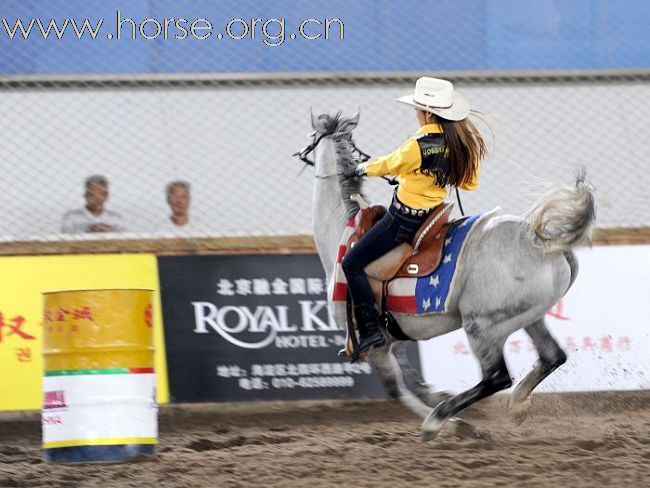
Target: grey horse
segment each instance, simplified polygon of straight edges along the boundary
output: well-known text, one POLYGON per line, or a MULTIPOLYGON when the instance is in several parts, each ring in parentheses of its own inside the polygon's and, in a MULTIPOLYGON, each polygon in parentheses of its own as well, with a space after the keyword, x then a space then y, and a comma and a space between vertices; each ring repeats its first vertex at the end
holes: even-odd
MULTIPOLYGON (((532 340, 540 358, 511 394, 510 405, 516 422, 524 421, 529 404, 528 396, 539 383, 567 360, 566 354, 550 334, 544 316, 570 288, 577 276, 578 264, 572 249, 588 240, 595 217, 595 202, 592 188, 585 182, 584 175, 578 175, 574 185, 554 189, 548 193, 523 217, 494 215, 481 221, 468 237, 462 260, 458 265, 456 281, 446 313, 433 315, 396 313, 395 317, 402 331, 413 340, 427 340, 461 328, 466 332, 469 344, 481 367, 482 379, 476 386, 453 396, 425 395, 413 393, 396 354, 396 340, 390 339, 384 347, 373 349, 369 355, 370 361, 399 400, 424 419, 421 429, 424 440, 434 439, 445 423, 466 407, 512 385, 503 352, 505 341, 516 330, 523 328, 532 340)), ((312 116, 312 142, 298 154, 307 162, 307 153, 314 151, 315 178, 313 199, 313 220, 315 241, 329 286, 333 288, 338 246, 348 219, 359 211, 359 203, 349 197, 362 193, 363 178, 347 179, 341 176, 346 165, 355 164, 358 153, 351 134, 359 119, 358 113, 350 117, 339 114, 312 116)), ((344 327, 346 322, 345 304, 329 301, 329 311, 339 326, 344 327)))

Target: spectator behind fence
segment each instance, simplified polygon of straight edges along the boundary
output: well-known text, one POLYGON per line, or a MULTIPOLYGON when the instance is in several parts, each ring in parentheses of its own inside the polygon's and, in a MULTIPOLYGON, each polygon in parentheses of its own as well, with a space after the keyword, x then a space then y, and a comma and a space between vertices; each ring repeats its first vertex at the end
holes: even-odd
POLYGON ((62 231, 64 233, 105 232, 119 232, 124 230, 122 215, 104 208, 109 195, 108 190, 108 181, 104 176, 98 175, 94 175, 87 178, 85 182, 85 192, 84 197, 86 201, 86 205, 82 208, 73 210, 66 212, 63 218, 62 231))
POLYGON ((190 184, 185 181, 176 180, 167 184, 166 189, 166 198, 172 214, 159 226, 159 230, 164 231, 182 232, 184 233, 189 231, 196 230, 199 226, 197 219, 193 217, 190 220, 189 210, 191 198, 190 195, 190 184))

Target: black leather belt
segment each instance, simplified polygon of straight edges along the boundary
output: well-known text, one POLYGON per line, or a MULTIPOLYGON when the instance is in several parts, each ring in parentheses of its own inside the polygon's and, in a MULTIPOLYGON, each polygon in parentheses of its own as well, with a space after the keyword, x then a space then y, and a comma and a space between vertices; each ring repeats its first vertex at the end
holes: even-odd
POLYGON ((435 207, 424 209, 416 209, 408 206, 402 203, 394 196, 393 201, 393 206, 401 213, 405 215, 417 216, 421 217, 429 214, 435 207))

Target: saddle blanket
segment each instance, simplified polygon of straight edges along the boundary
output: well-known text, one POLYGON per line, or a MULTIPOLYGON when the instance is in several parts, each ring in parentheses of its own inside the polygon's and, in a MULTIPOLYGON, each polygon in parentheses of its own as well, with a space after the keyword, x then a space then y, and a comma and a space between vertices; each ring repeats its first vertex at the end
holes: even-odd
POLYGON ((446 313, 451 295, 455 284, 455 277, 459 261, 462 256, 467 238, 476 224, 493 215, 495 211, 470 216, 451 222, 451 228, 447 234, 443 247, 441 264, 429 275, 416 278, 398 278, 391 281, 388 286, 388 295, 386 299, 386 308, 392 312, 412 314, 423 314, 446 313))
MULTIPOLYGON (((418 278, 398 278, 391 281, 388 286, 388 295, 386 299, 386 309, 397 313, 420 314, 446 313, 448 302, 454 287, 454 278, 459 259, 462 255, 467 237, 478 223, 497 214, 501 210, 497 208, 488 212, 470 216, 449 223, 451 226, 443 246, 442 260, 439 266, 429 275, 418 278)), ((347 284, 341 264, 346 251, 346 247, 349 237, 354 233, 357 223, 356 218, 350 218, 339 243, 334 279, 328 292, 331 301, 340 302, 345 302, 347 297, 347 284)))
POLYGON ((347 283, 341 264, 347 250, 347 242, 356 229, 361 212, 358 212, 355 217, 349 219, 339 242, 334 278, 332 285, 328 291, 329 300, 333 302, 346 302, 347 296, 347 283))

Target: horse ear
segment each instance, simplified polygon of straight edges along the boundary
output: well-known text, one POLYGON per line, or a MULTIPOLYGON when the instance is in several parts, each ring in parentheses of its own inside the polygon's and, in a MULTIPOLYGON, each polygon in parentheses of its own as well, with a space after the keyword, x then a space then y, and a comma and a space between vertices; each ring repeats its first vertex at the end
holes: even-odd
POLYGON ((356 111, 349 120, 348 125, 349 129, 352 130, 356 128, 359 122, 360 116, 360 108, 358 107, 356 111))
POLYGON ((314 115, 313 112, 311 105, 309 108, 310 112, 310 117, 311 121, 312 129, 316 130, 317 128, 316 123, 317 125, 317 120, 314 115))

